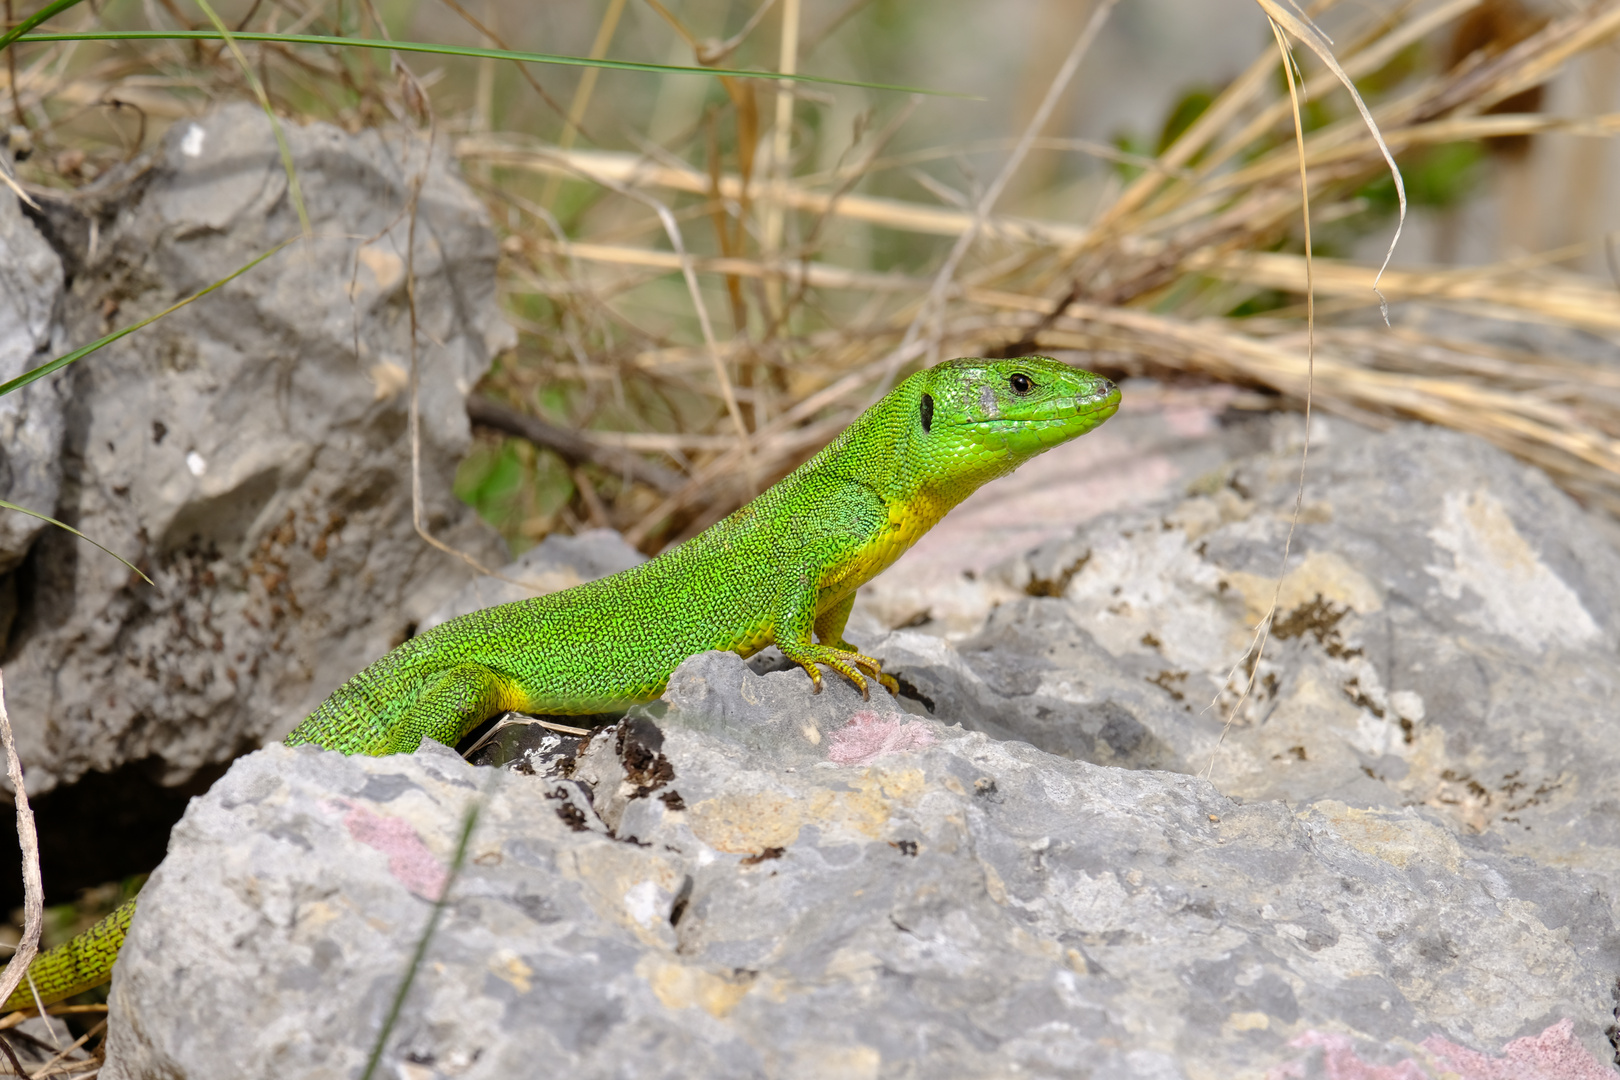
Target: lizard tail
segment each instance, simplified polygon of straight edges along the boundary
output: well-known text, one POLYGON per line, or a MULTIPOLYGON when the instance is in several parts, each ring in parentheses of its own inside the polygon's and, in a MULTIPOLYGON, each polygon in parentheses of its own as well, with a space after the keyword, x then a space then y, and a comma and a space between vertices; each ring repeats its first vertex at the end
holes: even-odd
POLYGON ((4 1012, 36 1007, 36 992, 39 1003, 50 1005, 106 982, 111 976, 113 965, 135 909, 136 901, 131 899, 83 933, 35 958, 24 978, 3 1006, 4 1012))

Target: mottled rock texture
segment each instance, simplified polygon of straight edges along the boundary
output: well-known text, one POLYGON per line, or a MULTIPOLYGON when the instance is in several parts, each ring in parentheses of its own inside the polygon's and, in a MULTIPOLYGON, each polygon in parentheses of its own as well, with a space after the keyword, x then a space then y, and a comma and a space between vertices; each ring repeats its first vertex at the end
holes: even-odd
MULTIPOLYGON (((24 214, 20 202, 8 187, 0 186, 0 383, 7 382, 51 359, 53 341, 61 341, 59 321, 64 278, 60 259, 24 214)), ((56 506, 61 484, 60 448, 63 430, 61 387, 51 382, 37 382, 0 398, 0 499, 49 516, 56 506)), ((0 574, 10 570, 19 563, 45 523, 36 518, 10 511, 0 511, 0 574)), ((4 643, 15 612, 15 584, 0 584, 0 649, 4 643)))
POLYGON ((817 697, 799 673, 756 674, 730 654, 703 654, 676 673, 665 703, 593 737, 566 778, 471 767, 446 750, 378 760, 272 747, 239 761, 177 827, 170 856, 148 885, 114 982, 110 1076, 352 1077, 370 1050, 448 871, 465 814, 481 808, 461 872, 384 1054, 387 1071, 409 1077, 526 1075, 538 1060, 561 1076, 929 1076, 1255 1077, 1322 1056, 1315 1039, 1345 1036, 1347 1052, 1390 1061, 1429 1038, 1487 1051, 1574 1019, 1568 1042, 1591 1066, 1620 958, 1608 902, 1576 872, 1493 851, 1427 808, 1360 808, 1332 798, 1295 808, 1270 800, 1240 805, 1193 776, 1090 765, 909 715, 833 682, 817 697), (851 729, 880 732, 898 748, 847 752, 851 729))
MULTIPOLYGON (((15 576, 19 613, 6 660, 7 691, 31 790, 144 759, 171 783, 283 733, 345 678, 391 646, 471 577, 464 565, 421 542, 412 529, 408 375, 413 356, 407 270, 414 272, 425 526, 486 560, 501 561, 498 542, 450 492, 451 473, 469 438, 463 398, 511 332, 497 317, 493 283, 496 246, 480 204, 456 177, 444 151, 413 135, 290 125, 286 128, 315 239, 289 248, 215 292, 39 385, 67 400, 57 515, 136 561, 158 584, 147 587, 116 562, 56 529, 42 533, 15 576)), ((64 307, 71 346, 156 312, 219 280, 300 230, 276 146, 263 113, 242 104, 176 126, 146 166, 45 215, 75 270, 64 307)), ((28 226, 0 216, 0 233, 27 237, 28 226)), ((36 278, 53 281, 45 252, 36 278)))
POLYGON ((1620 692, 1620 560, 1608 521, 1583 511, 1540 473, 1473 438, 1413 424, 1380 433, 1329 421, 1313 450, 1287 577, 1278 595, 1276 574, 1295 499, 1299 457, 1286 451, 1241 459, 1211 476, 1189 498, 1106 517, 993 571, 1003 599, 978 635, 955 646, 902 631, 872 646, 936 702, 935 715, 1058 753, 1104 763, 1210 773, 1220 790, 1249 799, 1307 800, 1331 797, 1366 806, 1425 805, 1443 813, 1459 834, 1477 835, 1502 850, 1581 869, 1620 897, 1620 716, 1613 704, 1620 692), (1278 614, 1252 691, 1234 715, 1247 673, 1234 667, 1275 594, 1278 614))

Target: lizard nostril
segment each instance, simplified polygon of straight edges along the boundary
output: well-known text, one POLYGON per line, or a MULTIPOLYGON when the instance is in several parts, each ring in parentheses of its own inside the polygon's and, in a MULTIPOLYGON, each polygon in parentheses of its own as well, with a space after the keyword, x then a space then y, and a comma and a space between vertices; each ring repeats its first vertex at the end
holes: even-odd
POLYGON ((1093 406, 1105 400, 1116 392, 1117 387, 1111 380, 1099 379, 1088 393, 1077 395, 1076 402, 1078 406, 1083 408, 1093 406))

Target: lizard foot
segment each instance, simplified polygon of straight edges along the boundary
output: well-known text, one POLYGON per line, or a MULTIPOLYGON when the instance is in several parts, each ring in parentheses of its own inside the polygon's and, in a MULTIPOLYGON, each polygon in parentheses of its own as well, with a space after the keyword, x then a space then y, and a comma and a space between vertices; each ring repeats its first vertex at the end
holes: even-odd
POLYGON ((822 677, 817 665, 824 665, 841 674, 860 690, 865 701, 870 699, 869 684, 863 670, 893 694, 898 694, 898 683, 893 677, 883 673, 879 661, 854 651, 818 644, 805 644, 788 647, 778 646, 789 660, 800 665, 809 675, 816 694, 822 690, 822 677))

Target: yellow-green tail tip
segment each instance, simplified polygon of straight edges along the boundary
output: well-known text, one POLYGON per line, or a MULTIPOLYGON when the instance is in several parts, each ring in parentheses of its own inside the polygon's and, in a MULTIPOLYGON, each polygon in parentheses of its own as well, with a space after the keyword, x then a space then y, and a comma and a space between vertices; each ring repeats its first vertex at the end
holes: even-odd
POLYGON ((48 1006, 107 982, 135 909, 135 899, 130 899, 84 933, 34 958, 28 973, 4 1004, 4 1012, 33 1008, 38 1002, 48 1006))

